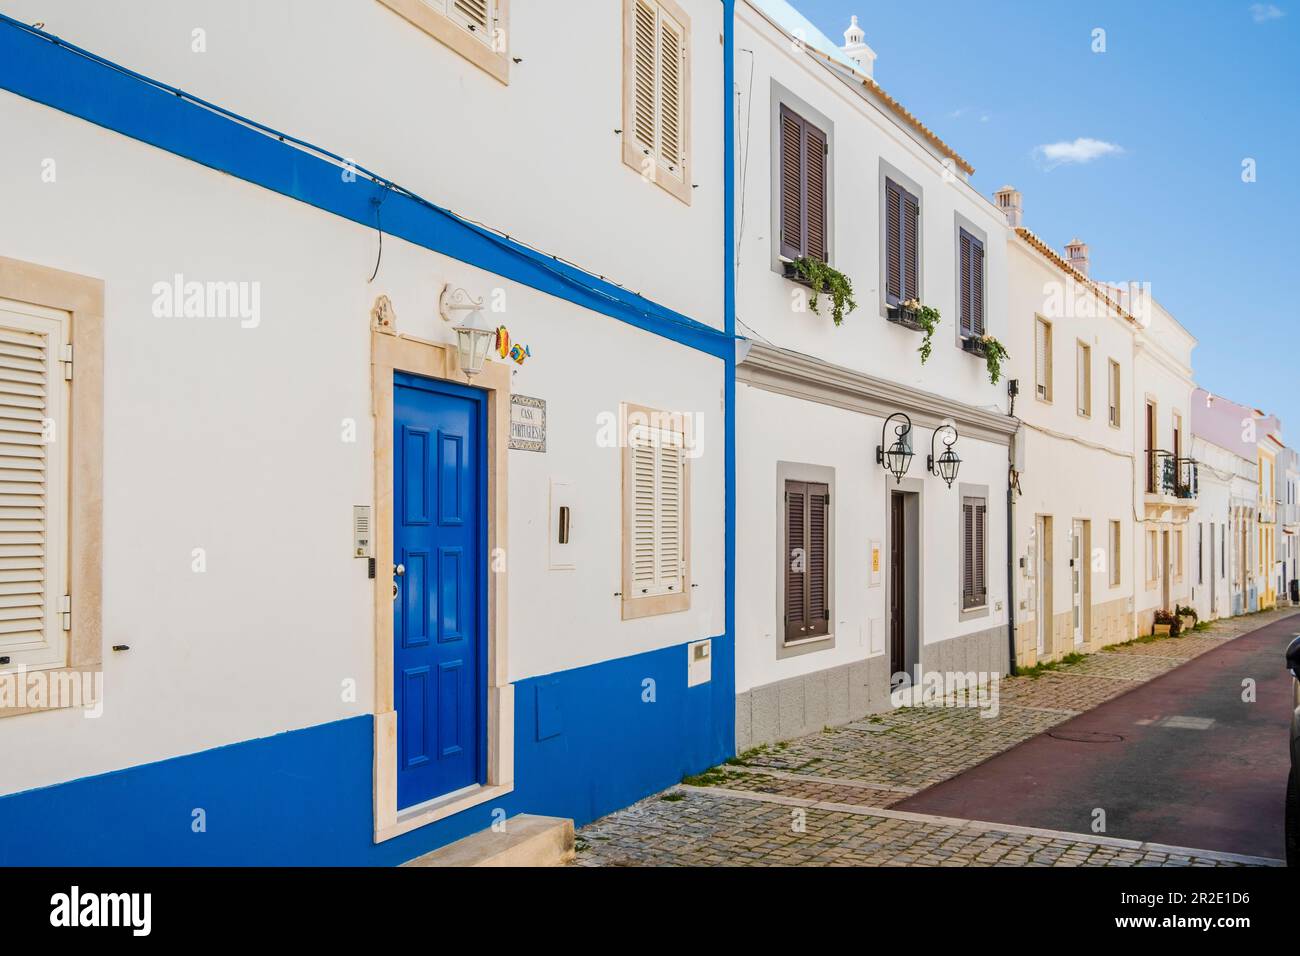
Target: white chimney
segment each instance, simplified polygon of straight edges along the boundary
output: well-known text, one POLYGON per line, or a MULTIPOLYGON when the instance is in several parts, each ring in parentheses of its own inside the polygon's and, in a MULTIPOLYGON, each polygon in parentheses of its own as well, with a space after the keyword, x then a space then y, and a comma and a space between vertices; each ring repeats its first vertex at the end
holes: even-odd
POLYGON ((1070 265, 1078 271, 1085 277, 1089 277, 1089 250, 1087 244, 1076 237, 1065 246, 1066 257, 1070 265))
POLYGON ((994 195, 995 203, 1006 218, 1008 225, 1013 228, 1021 228, 1023 211, 1022 202, 1022 194, 1012 186, 1006 185, 996 191, 994 195))
POLYGON ((851 23, 844 33, 845 44, 842 49, 846 56, 854 62, 862 73, 868 77, 873 77, 874 61, 878 55, 864 41, 865 35, 858 22, 858 18, 855 14, 851 19, 851 23))

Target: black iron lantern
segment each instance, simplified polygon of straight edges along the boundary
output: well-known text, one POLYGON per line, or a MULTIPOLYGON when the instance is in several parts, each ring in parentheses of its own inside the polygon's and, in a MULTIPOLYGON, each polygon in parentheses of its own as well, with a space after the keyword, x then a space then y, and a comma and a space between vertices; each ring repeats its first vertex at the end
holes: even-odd
POLYGON ((959 436, 955 426, 948 424, 944 424, 935 429, 932 435, 932 445, 931 452, 928 458, 927 467, 930 472, 942 478, 950 489, 957 476, 960 468, 961 460, 952 448, 959 436), (936 459, 934 454, 935 438, 942 433, 946 436, 943 438, 944 450, 936 459))
POLYGON ((881 443, 877 448, 877 463, 883 465, 895 478, 897 483, 901 483, 901 479, 906 473, 913 455, 911 444, 911 435, 912 427, 910 419, 906 414, 899 412, 890 415, 882 425, 881 443), (895 426, 896 438, 886 451, 884 446, 885 434, 889 425, 896 418, 902 419, 902 423, 895 426))

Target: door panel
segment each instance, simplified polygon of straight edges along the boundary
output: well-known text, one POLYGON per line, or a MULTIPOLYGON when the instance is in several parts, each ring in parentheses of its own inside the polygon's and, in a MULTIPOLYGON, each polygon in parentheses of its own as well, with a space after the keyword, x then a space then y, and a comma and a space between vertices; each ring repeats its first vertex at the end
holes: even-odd
POLYGON ((904 497, 898 493, 891 493, 890 500, 890 615, 891 639, 890 662, 891 674, 906 671, 905 645, 906 624, 905 615, 905 538, 904 497))
POLYGON ((474 390, 398 375, 394 387, 395 475, 394 582, 394 684, 399 746, 397 803, 400 810, 483 781, 486 668, 483 598, 486 593, 485 560, 485 419, 483 401, 474 390))

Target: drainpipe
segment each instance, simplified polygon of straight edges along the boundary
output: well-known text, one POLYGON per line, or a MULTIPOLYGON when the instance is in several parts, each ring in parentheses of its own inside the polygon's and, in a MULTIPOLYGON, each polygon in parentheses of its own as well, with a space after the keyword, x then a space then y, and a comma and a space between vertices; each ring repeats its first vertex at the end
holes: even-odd
POLYGON ((1016 622, 1016 603, 1014 587, 1015 581, 1014 569, 1015 565, 1014 538, 1014 492, 1013 477, 1015 438, 1013 434, 1009 447, 1010 457, 1007 476, 1007 598, 1009 641, 1009 674, 1014 677, 1017 673, 1016 622))

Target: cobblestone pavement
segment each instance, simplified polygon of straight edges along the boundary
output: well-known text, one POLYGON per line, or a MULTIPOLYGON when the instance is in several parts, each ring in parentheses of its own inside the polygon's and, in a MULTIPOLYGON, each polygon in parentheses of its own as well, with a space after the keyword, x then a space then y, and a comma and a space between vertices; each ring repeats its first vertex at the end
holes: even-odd
POLYGON ((1288 608, 1216 622, 1207 629, 1177 638, 1148 639, 1115 646, 1032 676, 1002 679, 994 708, 921 706, 898 708, 802 738, 752 750, 673 789, 580 829, 578 865, 884 865, 1241 865, 1268 862, 1251 858, 1098 837, 928 816, 887 809, 910 795, 949 778, 1232 639, 1297 611, 1288 608), (796 814, 802 814, 805 832, 792 828, 796 814))

